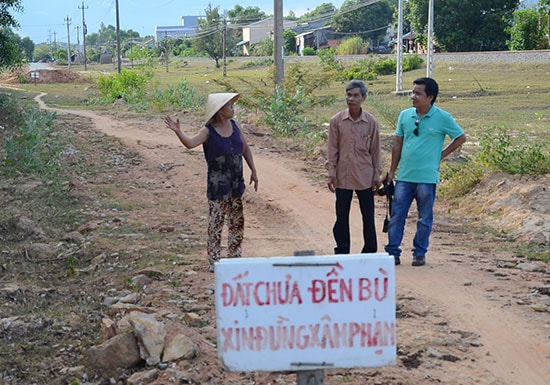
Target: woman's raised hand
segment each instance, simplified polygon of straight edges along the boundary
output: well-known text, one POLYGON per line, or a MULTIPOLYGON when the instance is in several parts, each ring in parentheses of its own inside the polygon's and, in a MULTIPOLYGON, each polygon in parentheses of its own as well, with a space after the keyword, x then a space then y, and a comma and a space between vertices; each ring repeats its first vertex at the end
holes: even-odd
POLYGON ((174 121, 169 115, 166 115, 164 119, 165 125, 172 130, 175 131, 175 132, 180 130, 180 122, 178 117, 178 119, 174 121))

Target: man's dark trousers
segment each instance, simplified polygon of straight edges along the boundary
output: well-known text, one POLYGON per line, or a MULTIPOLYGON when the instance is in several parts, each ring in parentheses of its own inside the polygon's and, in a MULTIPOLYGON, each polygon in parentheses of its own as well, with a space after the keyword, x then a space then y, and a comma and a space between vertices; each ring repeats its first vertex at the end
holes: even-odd
MULTIPOLYGON (((336 188, 336 221, 333 228, 333 233, 336 243, 335 254, 350 254, 350 232, 349 217, 354 190, 342 189, 336 188)), ((374 199, 372 189, 370 188, 365 190, 355 190, 358 198, 363 224, 363 240, 364 244, 361 253, 375 253, 377 250, 377 241, 374 216, 374 199)))

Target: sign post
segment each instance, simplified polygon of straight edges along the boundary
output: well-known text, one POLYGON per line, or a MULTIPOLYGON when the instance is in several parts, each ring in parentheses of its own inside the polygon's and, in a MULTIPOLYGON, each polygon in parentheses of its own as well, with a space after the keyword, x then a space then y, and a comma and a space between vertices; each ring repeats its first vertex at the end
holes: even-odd
POLYGON ((34 85, 36 85, 37 81, 37 80, 39 77, 39 72, 34 72, 34 71, 30 73, 31 75, 31 77, 34 81, 34 85))
MULTIPOLYGON (((297 385, 324 385, 324 370, 320 369, 319 370, 297 371, 297 385)), ((302 250, 300 251, 295 251, 293 256, 312 256, 316 253, 312 250, 302 250)))
POLYGON ((307 371, 303 384, 312 384, 312 376, 322 378, 324 368, 374 367, 396 364, 395 269, 393 258, 386 253, 370 254, 223 259, 215 265, 218 356, 228 371, 307 371))

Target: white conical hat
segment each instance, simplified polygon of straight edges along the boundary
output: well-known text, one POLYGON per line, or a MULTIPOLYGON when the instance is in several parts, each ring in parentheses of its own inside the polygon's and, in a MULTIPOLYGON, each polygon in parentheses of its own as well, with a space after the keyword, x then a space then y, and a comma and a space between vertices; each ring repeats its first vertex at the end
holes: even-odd
POLYGON ((239 93, 214 93, 208 95, 206 107, 206 124, 210 123, 209 122, 220 109, 224 107, 225 104, 231 101, 236 102, 239 97, 239 93))

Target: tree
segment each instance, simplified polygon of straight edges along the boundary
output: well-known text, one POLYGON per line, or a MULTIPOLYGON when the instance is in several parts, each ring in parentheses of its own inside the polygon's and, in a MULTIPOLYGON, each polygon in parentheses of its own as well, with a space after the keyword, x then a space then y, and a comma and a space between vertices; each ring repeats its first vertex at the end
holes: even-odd
POLYGON ((546 44, 542 47, 546 48, 550 48, 550 0, 539 0, 538 6, 538 10, 540 17, 541 30, 542 30, 546 37, 546 44))
POLYGON ((242 41, 242 27, 256 22, 264 19, 267 17, 265 12, 261 11, 259 7, 250 7, 244 8, 240 5, 236 5, 232 10, 227 11, 227 15, 230 25, 231 30, 235 32, 231 35, 235 37, 235 41, 242 41))
POLYGON ((21 4, 21 0, 0 0, 0 69, 16 67, 19 64, 21 56, 19 47, 10 39, 11 29, 13 27, 18 27, 18 23, 11 13, 13 11, 18 12, 22 12, 23 8, 21 4))
POLYGON ((224 51, 224 40, 225 42, 225 51, 227 56, 237 42, 236 31, 233 29, 224 27, 226 21, 225 16, 219 14, 219 7, 214 8, 209 4, 205 11, 205 18, 199 20, 199 25, 196 36, 192 40, 193 48, 198 52, 205 54, 216 62, 216 67, 219 68, 220 66, 219 60, 223 57, 224 51), (225 31, 225 40, 224 38, 225 31))
POLYGON ((227 16, 230 23, 240 26, 246 25, 262 20, 266 18, 265 12, 261 11, 259 7, 248 7, 244 8, 240 5, 236 5, 232 10, 227 11, 227 16))
POLYGON ((288 29, 283 31, 283 42, 284 51, 286 55, 295 54, 296 52, 296 39, 297 33, 292 30, 288 29))
POLYGON ((25 37, 20 40, 20 44, 19 44, 22 50, 22 54, 24 58, 28 61, 32 61, 33 60, 35 45, 33 41, 28 37, 25 37))
POLYGON ((331 3, 323 3, 311 11, 304 14, 301 18, 299 19, 304 21, 318 18, 327 17, 327 18, 333 16, 336 12, 337 8, 331 3))
POLYGON ((290 10, 289 11, 286 17, 285 18, 286 20, 297 21, 299 19, 294 12, 295 11, 290 10))
MULTIPOLYGON (((112 25, 107 26, 102 22, 97 33, 92 33, 87 35, 87 45, 91 50, 93 46, 100 51, 100 54, 107 50, 110 54, 114 55, 115 53, 117 38, 116 31, 116 27, 112 25)), ((128 30, 120 30, 121 46, 122 55, 127 55, 135 41, 141 39, 139 33, 130 29, 128 30)), ((88 55, 88 59, 94 60, 88 55)))
POLYGON ((38 61, 42 60, 49 61, 52 59, 52 49, 50 45, 46 44, 40 44, 34 48, 34 60, 38 61))
POLYGON ((272 39, 268 38, 261 41, 251 45, 250 49, 252 56, 266 56, 268 57, 273 56, 274 48, 274 43, 272 39))
POLYGON ((14 49, 13 54, 18 56, 16 60, 18 62, 23 60, 28 61, 32 61, 35 46, 33 41, 28 37, 22 38, 17 34, 13 32, 10 28, 3 28, 5 38, 13 45, 14 49))
POLYGON ((512 50, 530 50, 539 48, 545 41, 544 31, 540 28, 539 17, 539 12, 535 9, 524 9, 515 11, 513 23, 507 30, 510 35, 510 39, 507 43, 508 48, 512 50))
POLYGON ((333 17, 331 25, 336 32, 351 34, 360 37, 365 40, 369 40, 376 44, 383 40, 386 34, 387 28, 391 25, 393 16, 393 10, 388 1, 384 0, 366 6, 362 4, 365 0, 346 0, 340 9, 339 13, 333 17))
MULTIPOLYGON (((506 30, 508 25, 512 24, 513 13, 517 8, 520 0, 434 0, 434 34, 438 44, 443 50, 454 52, 473 51, 496 50, 505 48, 508 37, 506 30)), ((422 37, 425 44, 425 35, 427 31, 428 0, 409 0, 411 13, 409 20, 414 31, 422 37)))

